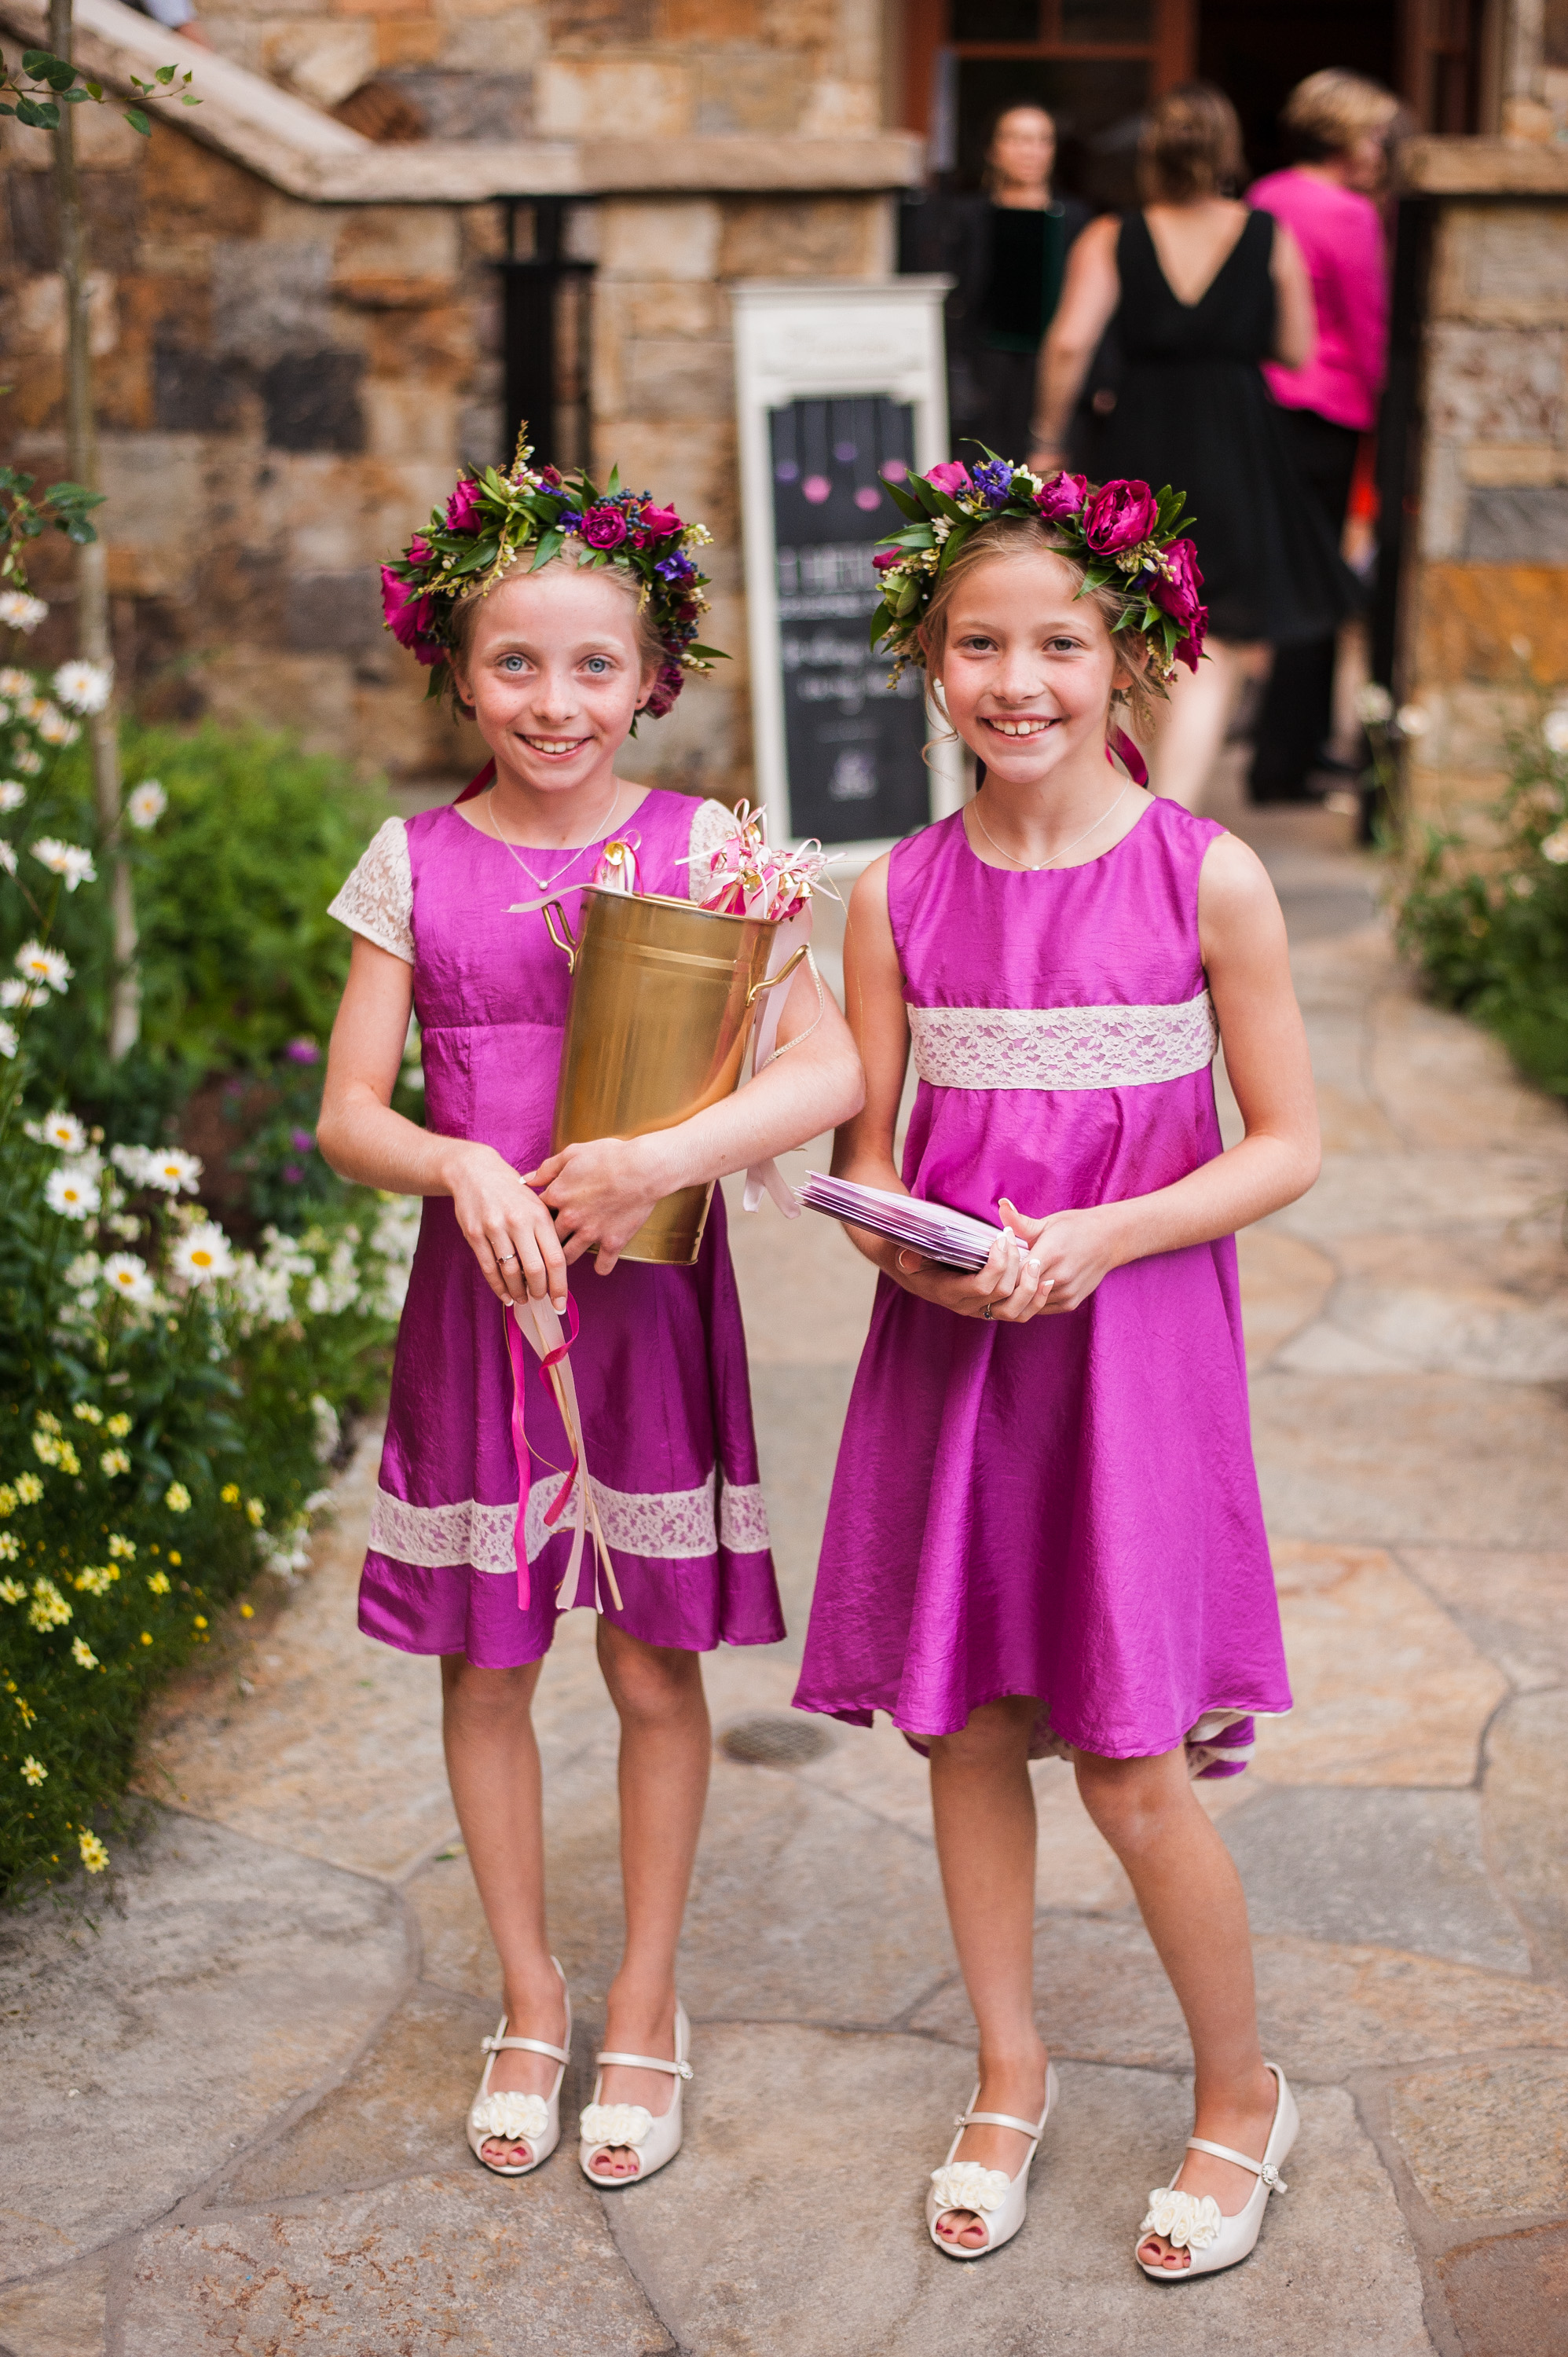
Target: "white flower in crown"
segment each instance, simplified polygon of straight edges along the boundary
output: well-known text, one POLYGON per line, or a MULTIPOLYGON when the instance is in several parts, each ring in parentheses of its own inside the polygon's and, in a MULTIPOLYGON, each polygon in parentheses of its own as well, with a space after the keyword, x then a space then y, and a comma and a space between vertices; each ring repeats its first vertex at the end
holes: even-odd
POLYGON ((548 2126, 548 2110, 545 2099, 539 2094, 518 2092, 497 2092, 476 2101, 469 2115, 471 2127, 479 2135, 511 2141, 525 2141, 533 2146, 543 2137, 548 2126))
POLYGON ((46 602, 35 597, 13 588, 0 592, 0 624, 28 633, 37 629, 46 618, 49 609, 46 602))
POLYGON ((1198 2199, 1176 2189, 1163 2188, 1151 2190, 1149 2210, 1139 2229, 1140 2234, 1157 2233, 1176 2248, 1184 2247, 1197 2254, 1210 2246, 1219 2237, 1224 2221, 1217 2201, 1210 2195, 1198 2199))
POLYGON ((44 1189, 45 1200, 49 1209, 61 1216, 74 1220, 84 1220, 99 1209, 100 1190, 97 1175, 81 1164, 65 1163, 48 1174, 44 1189))
POLYGON ((145 1264, 139 1256, 126 1252, 110 1255, 102 1265, 102 1277, 111 1291, 138 1308, 150 1304, 154 1297, 155 1286, 145 1264))
POLYGON ((11 813, 23 806, 27 798, 27 790, 18 780, 12 779, 0 780, 0 813, 11 813))
POLYGON ((69 719, 51 704, 46 704, 37 718, 38 734, 47 743, 53 746, 68 746, 75 742, 81 732, 79 724, 69 719))
POLYGON ((167 805, 167 793, 158 780, 146 780, 133 790, 126 802, 126 812, 132 824, 140 830, 145 831, 155 825, 167 805))
POLYGON ((222 1229, 216 1222, 201 1222, 191 1227, 177 1243, 171 1256, 172 1272, 192 1284, 206 1284, 232 1275, 234 1266, 232 1248, 222 1229))
POLYGON ((35 940, 26 943, 16 953, 15 963, 26 983, 46 986, 63 996, 75 971, 61 952, 52 950, 35 940))
POLYGON ((98 664, 83 660, 73 660, 61 664, 55 673, 52 683, 56 696, 70 709, 81 714, 92 714, 102 710, 107 704, 113 684, 113 670, 112 664, 98 664))
POLYGON ((652 2125, 652 2115, 642 2105, 591 2104, 581 2113, 581 2136, 591 2147, 639 2147, 646 2140, 652 2125))
POLYGON ((989 2169, 972 2162, 948 2163, 931 2172, 931 2181, 940 2209, 987 2212, 995 2210, 1005 2198, 1011 2180, 1005 2171, 989 2169))
POLYGON ((32 847, 33 854, 49 871, 62 877, 67 893, 73 893, 80 883, 96 881, 96 871, 91 853, 84 847, 70 845, 53 838, 38 838, 32 847))

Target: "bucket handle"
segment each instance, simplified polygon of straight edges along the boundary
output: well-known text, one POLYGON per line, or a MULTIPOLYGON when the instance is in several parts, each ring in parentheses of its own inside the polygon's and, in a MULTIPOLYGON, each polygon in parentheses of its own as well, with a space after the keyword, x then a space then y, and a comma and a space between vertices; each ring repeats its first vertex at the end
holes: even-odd
POLYGON ((579 945, 573 932, 563 904, 558 899, 542 903, 542 909, 553 943, 566 956, 569 974, 574 974, 579 945), (558 914, 567 939, 563 940, 554 921, 558 914))
POLYGON ((767 976, 753 985, 747 996, 746 1004, 748 1010, 763 992, 788 979, 809 954, 809 944, 803 943, 792 952, 778 972, 767 976))

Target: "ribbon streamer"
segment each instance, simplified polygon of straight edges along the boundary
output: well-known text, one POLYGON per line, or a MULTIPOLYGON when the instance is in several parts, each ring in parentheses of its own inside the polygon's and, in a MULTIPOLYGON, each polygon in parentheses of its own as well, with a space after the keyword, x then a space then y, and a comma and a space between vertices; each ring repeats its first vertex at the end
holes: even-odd
MULTIPOLYGON (((748 1213, 758 1210, 765 1191, 787 1218, 800 1218, 801 1206, 772 1157, 747 1167, 742 1206, 748 1213)), ((788 992, 778 988, 763 993, 761 1012, 754 1032, 750 1073, 754 1081, 778 1054, 777 1033, 788 992)), ((776 923, 768 968, 769 977, 779 971, 800 943, 809 944, 812 929, 812 912, 809 899, 791 916, 776 923)), ((807 962, 817 987, 821 1020, 822 985, 808 945, 807 962)))
POLYGON ((546 1525, 553 1527, 575 1497, 574 1534, 568 1563, 555 1597, 557 1609, 569 1609, 575 1601, 583 1555, 590 1524, 596 1552, 593 1605, 600 1609, 599 1577, 601 1571, 616 1610, 624 1609, 585 1466, 580 1412, 568 1353, 579 1329, 575 1304, 568 1298, 569 1332, 564 1332, 559 1318, 548 1301, 529 1297, 502 1308, 513 1382, 511 1431, 518 1477, 519 1498, 513 1541, 519 1609, 529 1609, 531 1590, 525 1529, 531 1486, 531 1454, 525 1430, 523 1340, 540 1359, 540 1375, 554 1397, 571 1452, 571 1464, 555 1498, 544 1515, 546 1525))

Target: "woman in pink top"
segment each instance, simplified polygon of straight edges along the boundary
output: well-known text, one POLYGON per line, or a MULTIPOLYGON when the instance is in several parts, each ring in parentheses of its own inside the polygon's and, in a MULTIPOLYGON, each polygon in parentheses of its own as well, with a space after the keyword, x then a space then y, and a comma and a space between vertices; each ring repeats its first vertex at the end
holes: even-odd
MULTIPOLYGON (((1248 200, 1289 228, 1305 261, 1316 307, 1317 339, 1313 357, 1300 369, 1269 363, 1263 371, 1305 491, 1319 506, 1337 544, 1343 528, 1359 438, 1375 425, 1386 352, 1388 292, 1382 222, 1372 195, 1382 184, 1398 102, 1391 93, 1349 71, 1328 70, 1307 78, 1292 91, 1281 124, 1301 161, 1254 184, 1248 200)), ((1278 648, 1259 724, 1251 782, 1254 802, 1302 801, 1331 723, 1335 640, 1327 639, 1278 648)))

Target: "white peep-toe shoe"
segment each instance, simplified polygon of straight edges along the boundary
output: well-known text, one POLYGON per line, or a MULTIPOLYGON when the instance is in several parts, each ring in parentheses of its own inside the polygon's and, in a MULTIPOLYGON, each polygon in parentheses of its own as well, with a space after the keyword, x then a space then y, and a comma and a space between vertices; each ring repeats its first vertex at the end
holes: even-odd
POLYGON ((1168 2268, 1136 2259, 1145 2275, 1157 2282, 1184 2281, 1197 2275, 1226 2269, 1250 2255, 1257 2242, 1270 2195, 1288 2190, 1279 2172, 1299 2131, 1299 2113, 1282 2070, 1269 2062, 1279 2087, 1275 2111, 1262 2162, 1241 2152, 1193 2136, 1187 2147, 1224 2159, 1251 2172, 1258 2180, 1243 2209, 1233 2215, 1223 2214, 1212 2195, 1197 2198, 1171 2185, 1151 2190, 1149 2210, 1140 2228, 1135 2257, 1146 2235, 1156 2234, 1190 2254, 1186 2268, 1168 2268))
POLYGON ((572 2019, 570 1996, 559 1962, 552 1959, 562 1983, 566 2016, 565 2043, 561 2048, 539 2040, 507 2035, 508 2016, 502 2015, 495 2035, 481 2040, 481 2051, 488 2055, 484 2072, 466 2124, 467 2141, 477 2158, 494 2174, 517 2178, 537 2169, 554 2150, 560 2136, 560 2095, 570 2051, 572 2019), (559 2064, 549 2096, 516 2091, 490 2092, 490 2080, 497 2052, 508 2050, 529 2050, 554 2060, 559 2064), (532 2158, 521 2164, 502 2164, 488 2159, 482 2148, 487 2140, 527 2143, 532 2158))
MULTIPOLYGON (((968 2109, 957 2117, 957 2130, 944 2164, 931 2173, 931 2190, 925 2201, 928 2230, 934 2245, 952 2259, 968 2260, 985 2255, 1014 2238, 1026 2215, 1028 2172, 1057 2097, 1058 2084, 1054 2065, 1047 2065, 1045 2105, 1036 2123, 1012 2115, 968 2109), (1010 2179, 1005 2172, 952 2159, 964 2131, 970 2125, 993 2125, 1016 2129, 1032 2139, 1019 2172, 1010 2179), (943 2214, 961 2210, 974 2213, 986 2233, 986 2242, 972 2246, 949 2241, 937 2234, 937 2222, 943 2214)), ((977 2101, 981 2089, 977 2083, 971 2103, 977 2101)))
POLYGON ((683 2007, 677 2002, 675 2016, 675 2054, 673 2060, 608 2050, 597 2053, 593 2099, 581 2114, 580 2164, 585 2174, 596 2187, 616 2190, 641 2182, 673 2158, 682 2144, 682 2085, 693 2076, 689 2056, 690 2027, 683 2007), (655 2116, 640 2104, 604 2104, 600 2100, 603 2067, 619 2065, 665 2072, 675 2081, 671 2100, 666 2112, 655 2116), (637 2154, 639 2168, 629 2177, 604 2175, 591 2166, 593 2156, 606 2147, 630 2147, 637 2154))

